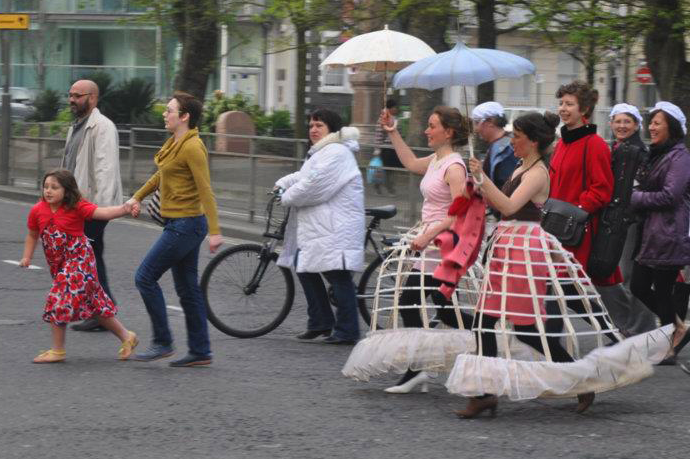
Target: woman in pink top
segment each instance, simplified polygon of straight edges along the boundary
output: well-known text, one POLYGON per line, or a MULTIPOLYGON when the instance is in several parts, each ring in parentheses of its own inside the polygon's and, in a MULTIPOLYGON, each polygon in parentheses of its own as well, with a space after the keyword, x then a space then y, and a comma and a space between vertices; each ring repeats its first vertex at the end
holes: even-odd
MULTIPOLYGON (((426 132, 428 146, 434 150, 434 154, 421 158, 417 157, 403 140, 391 115, 385 109, 380 120, 383 130, 387 132, 398 157, 405 168, 414 173, 424 176, 419 187, 424 198, 421 223, 408 233, 409 247, 399 253, 400 257, 415 259, 413 266, 399 273, 397 282, 404 283, 392 294, 397 300, 396 310, 402 318, 404 328, 397 328, 397 322, 392 330, 374 330, 356 346, 343 371, 345 375, 360 379, 367 379, 369 375, 381 373, 391 370, 406 372, 397 385, 385 390, 390 393, 406 393, 420 383, 424 392, 429 377, 426 372, 419 370, 431 369, 426 366, 425 357, 417 358, 420 353, 429 354, 429 349, 434 348, 432 354, 450 353, 441 342, 447 335, 437 334, 440 339, 421 334, 429 329, 424 327, 420 311, 427 297, 433 294, 434 303, 442 308, 437 310, 437 318, 450 327, 458 328, 458 315, 462 319, 464 327, 470 329, 472 319, 465 313, 456 314, 454 307, 443 308, 447 303, 438 290, 440 283, 431 277, 440 257, 437 250, 424 250, 429 244, 445 227, 442 223, 454 198, 466 194, 465 188, 467 177, 466 167, 458 150, 468 144, 469 124, 456 108, 437 106, 429 117, 426 132), (380 365, 372 359, 382 358, 380 365), (423 253, 417 257, 416 251, 423 253)), ((439 369, 435 363, 432 369, 439 369)))

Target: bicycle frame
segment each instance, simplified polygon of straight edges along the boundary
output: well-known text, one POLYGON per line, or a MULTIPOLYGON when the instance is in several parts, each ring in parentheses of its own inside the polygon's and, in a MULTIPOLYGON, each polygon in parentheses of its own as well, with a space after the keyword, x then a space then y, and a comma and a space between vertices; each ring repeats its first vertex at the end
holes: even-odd
POLYGON ((243 289, 244 293, 248 295, 255 293, 268 267, 269 262, 275 252, 275 248, 278 242, 278 239, 272 238, 270 241, 264 242, 262 249, 259 256, 260 262, 250 281, 243 289))

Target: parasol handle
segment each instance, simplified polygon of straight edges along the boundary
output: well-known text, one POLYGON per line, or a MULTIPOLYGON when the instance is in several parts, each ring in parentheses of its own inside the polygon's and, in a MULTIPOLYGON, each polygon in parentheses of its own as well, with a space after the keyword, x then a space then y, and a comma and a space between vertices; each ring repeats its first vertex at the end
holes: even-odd
POLYGON ((387 97, 387 61, 385 61, 384 64, 384 70, 383 91, 383 109, 386 109, 387 97))
MULTIPOLYGON (((478 177, 474 175, 472 177, 473 181, 477 186, 481 186, 483 184, 484 180, 484 175, 480 174, 478 177)), ((472 160, 473 159, 475 158, 472 139, 470 136, 469 143, 469 156, 472 160)))

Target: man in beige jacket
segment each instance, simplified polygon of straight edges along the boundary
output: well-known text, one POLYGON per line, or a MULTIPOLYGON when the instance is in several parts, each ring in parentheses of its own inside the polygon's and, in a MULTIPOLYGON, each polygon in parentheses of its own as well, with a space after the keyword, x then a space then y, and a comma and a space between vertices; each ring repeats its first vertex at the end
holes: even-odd
MULTIPOLYGON (((73 173, 83 197, 99 206, 112 206, 122 204, 123 198, 119 162, 119 146, 117 130, 114 124, 96 108, 98 103, 99 91, 98 87, 92 80, 79 80, 72 85, 68 95, 70 108, 75 120, 68 132, 62 166, 73 173)), ((108 221, 92 220, 85 222, 84 230, 94 249, 99 280, 106 294, 115 301, 109 287, 103 255, 104 249, 104 231, 108 221)), ((71 327, 80 331, 92 331, 103 330, 95 319, 89 319, 71 327)))

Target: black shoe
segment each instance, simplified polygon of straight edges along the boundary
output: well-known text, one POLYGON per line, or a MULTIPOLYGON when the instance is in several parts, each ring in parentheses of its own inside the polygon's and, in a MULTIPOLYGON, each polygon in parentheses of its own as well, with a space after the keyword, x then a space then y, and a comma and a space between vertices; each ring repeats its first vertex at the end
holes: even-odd
POLYGON ((201 356, 192 354, 188 354, 181 359, 170 362, 168 366, 175 367, 187 367, 204 365, 208 365, 212 363, 212 357, 209 355, 205 356, 201 356))
POLYGON ((673 355, 666 358, 657 364, 657 365, 662 366, 675 366, 677 363, 676 357, 677 356, 673 355))
POLYGON ((331 332, 331 328, 326 330, 308 330, 305 332, 296 336, 297 339, 304 340, 311 340, 323 335, 324 336, 329 336, 331 332))
POLYGON ((346 340, 334 337, 332 335, 327 337, 321 342, 325 344, 344 345, 354 345, 356 341, 354 340, 346 340))
POLYGON ((105 328, 99 324, 98 320, 94 318, 90 318, 81 322, 77 324, 72 325, 71 328, 76 331, 87 331, 91 332, 106 331, 106 328, 105 328))

